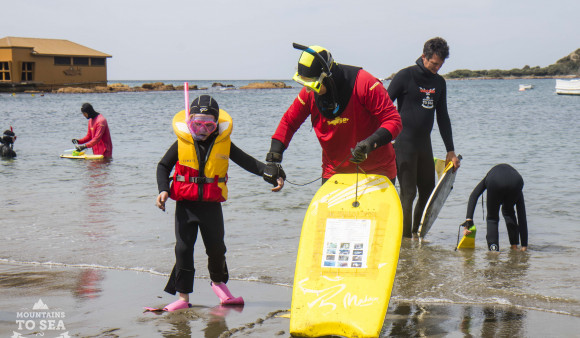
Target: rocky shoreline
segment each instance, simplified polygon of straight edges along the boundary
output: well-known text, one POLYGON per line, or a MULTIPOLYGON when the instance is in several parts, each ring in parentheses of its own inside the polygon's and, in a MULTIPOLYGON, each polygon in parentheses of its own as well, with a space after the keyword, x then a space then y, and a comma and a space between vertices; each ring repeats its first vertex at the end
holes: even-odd
POLYGON ((477 77, 455 78, 448 78, 443 76, 447 81, 456 80, 460 80, 458 81, 467 80, 503 80, 526 79, 571 79, 580 77, 580 76, 576 75, 564 75, 560 76, 521 76, 499 77, 477 77))
MULTIPOLYGON (((64 87, 50 91, 50 93, 105 93, 128 92, 139 92, 162 91, 180 91, 184 89, 184 85, 175 86, 171 84, 166 84, 162 82, 157 82, 153 83, 146 83, 140 86, 135 87, 131 87, 125 84, 120 83, 116 83, 106 86, 98 86, 90 88, 74 87, 64 87)), ((269 81, 263 82, 254 82, 236 89, 268 89, 293 88, 280 81, 275 82, 269 81)), ((224 84, 216 82, 212 84, 212 87, 218 87, 222 89, 235 89, 237 88, 230 84, 224 84)), ((196 85, 190 85, 189 90, 207 90, 207 87, 199 87, 196 85)))

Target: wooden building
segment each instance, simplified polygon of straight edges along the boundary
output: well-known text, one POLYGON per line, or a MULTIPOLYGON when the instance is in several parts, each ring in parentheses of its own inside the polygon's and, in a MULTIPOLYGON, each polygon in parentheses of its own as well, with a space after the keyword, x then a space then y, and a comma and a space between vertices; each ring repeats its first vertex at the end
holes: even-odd
POLYGON ((49 90, 70 86, 83 87, 107 86, 107 59, 112 56, 67 40, 12 37, 5 37, 0 40, 0 91, 49 90))

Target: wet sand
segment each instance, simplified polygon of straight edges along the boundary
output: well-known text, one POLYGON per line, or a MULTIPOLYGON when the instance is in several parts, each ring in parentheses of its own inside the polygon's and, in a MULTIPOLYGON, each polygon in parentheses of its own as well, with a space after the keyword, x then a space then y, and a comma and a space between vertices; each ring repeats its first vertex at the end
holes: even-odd
MULTIPOLYGON (((0 264, 0 337, 12 336, 15 332, 27 337, 41 333, 46 337, 59 337, 67 331, 70 336, 91 337, 210 337, 228 336, 228 332, 238 332, 257 325, 271 328, 267 335, 288 336, 289 319, 277 318, 276 325, 271 326, 265 323, 272 320, 278 313, 285 312, 290 308, 291 288, 254 282, 231 280, 228 285, 233 294, 243 296, 246 303, 243 307, 220 307, 217 297, 212 291, 208 279, 196 279, 195 289, 190 301, 194 305, 191 309, 159 314, 144 311, 144 306, 163 307, 178 298, 163 292, 167 277, 143 272, 85 268, 49 267, 38 265, 18 265, 0 264), (46 320, 44 327, 49 327, 48 318, 27 319, 23 315, 32 312, 64 313, 64 317, 54 319, 55 328, 61 321, 65 329, 43 330, 41 320, 46 320), (28 331, 24 322, 20 330, 17 320, 34 321, 34 328, 28 331), (40 298, 49 310, 31 310, 40 298)), ((33 325, 30 321, 29 328, 33 325)))
MULTIPOLYGON (((0 337, 21 336, 67 337, 65 333, 73 337, 290 337, 288 313, 291 299, 291 287, 245 281, 231 280, 228 284, 234 295, 242 295, 247 303, 242 307, 220 307, 207 279, 196 279, 195 290, 191 297, 193 308, 172 313, 157 314, 143 311, 144 306, 162 307, 176 299, 162 291, 166 281, 166 276, 134 271, 61 266, 0 264, 0 337), (32 310, 39 300, 49 308, 42 310, 32 310), (36 313, 44 313, 45 318, 31 318, 36 313)), ((530 337, 574 337, 580 324, 580 317, 508 306, 472 304, 413 304, 392 301, 380 336, 477 337, 509 336, 530 337)))

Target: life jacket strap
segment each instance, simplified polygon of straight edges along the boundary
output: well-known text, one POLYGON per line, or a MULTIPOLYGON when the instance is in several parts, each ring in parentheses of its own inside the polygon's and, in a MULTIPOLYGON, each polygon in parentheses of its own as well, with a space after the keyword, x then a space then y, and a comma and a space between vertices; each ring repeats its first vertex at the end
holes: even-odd
MULTIPOLYGON (((214 183, 215 179, 214 178, 202 177, 189 177, 189 182, 192 183, 200 184, 209 183, 214 183)), ((176 177, 176 181, 181 182, 185 182, 185 177, 181 175, 177 175, 176 177)), ((227 182, 227 178, 225 177, 221 177, 219 178, 218 179, 218 183, 223 183, 227 182)))

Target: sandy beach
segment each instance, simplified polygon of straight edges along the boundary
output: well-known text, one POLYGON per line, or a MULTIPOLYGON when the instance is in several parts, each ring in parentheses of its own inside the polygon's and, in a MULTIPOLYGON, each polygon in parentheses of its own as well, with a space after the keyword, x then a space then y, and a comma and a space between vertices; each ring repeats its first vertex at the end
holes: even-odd
POLYGON ((266 336, 288 336, 288 319, 274 317, 290 308, 291 288, 252 282, 231 280, 228 284, 233 293, 245 297, 246 304, 242 307, 224 307, 219 305, 218 300, 211 290, 208 279, 196 279, 196 288, 191 297, 193 308, 172 313, 162 313, 144 312, 144 306, 163 307, 176 298, 162 291, 167 277, 143 272, 58 266, 0 264, 0 288, 2 295, 0 302, 0 337, 7 337, 18 334, 26 337, 44 333, 44 337, 66 337, 65 332, 70 336, 87 337, 213 337, 228 336, 230 332, 241 334, 246 330, 258 326, 254 332, 266 332, 266 336), (33 306, 41 300, 49 309, 33 310, 33 306), (42 318, 32 318, 31 313, 47 312, 42 318), (54 320, 54 330, 49 330, 50 320, 54 320))
MULTIPOLYGON (((235 295, 243 295, 247 304, 242 307, 225 307, 217 304, 217 299, 210 289, 208 280, 197 279, 191 309, 159 314, 143 311, 144 306, 162 307, 175 298, 161 291, 167 277, 146 272, 94 268, 77 266, 26 264, 22 265, 1 263, 0 268, 0 289, 3 296, 0 301, 0 337, 28 337, 40 335, 49 337, 289 337, 289 312, 291 297, 291 287, 254 282, 231 280, 228 284, 235 295), (45 304, 45 309, 32 309, 39 304, 45 304)), ((434 337, 469 337, 473 336, 488 337, 500 336, 509 331, 511 336, 527 337, 573 337, 580 324, 580 318, 572 316, 520 308, 512 306, 456 304, 413 304, 401 302, 395 303, 391 302, 381 335, 392 337, 421 336, 434 337)))

